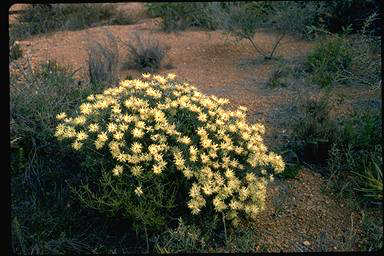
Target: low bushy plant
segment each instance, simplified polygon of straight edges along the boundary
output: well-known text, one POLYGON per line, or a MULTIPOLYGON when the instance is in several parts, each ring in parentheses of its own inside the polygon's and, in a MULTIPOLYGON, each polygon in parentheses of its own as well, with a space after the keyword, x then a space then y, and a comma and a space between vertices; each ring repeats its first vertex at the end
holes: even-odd
POLYGON ((328 87, 341 82, 345 81, 345 70, 350 69, 352 61, 352 56, 350 48, 348 42, 345 38, 338 36, 334 35, 334 36, 325 37, 318 41, 316 45, 312 51, 308 54, 306 63, 307 69, 311 74, 312 80, 323 87, 328 87))
MULTIPOLYGON (((318 98, 311 98, 304 102, 300 108, 300 114, 301 116, 293 126, 293 133, 288 146, 288 151, 292 151, 301 163, 322 167, 323 173, 333 183, 333 187, 341 193, 348 187, 351 194, 360 195, 362 200, 377 204, 382 198, 382 147, 381 143, 382 139, 382 121, 379 108, 371 107, 364 110, 355 109, 351 113, 342 115, 336 118, 331 115, 334 109, 335 103, 328 93, 318 98)), ((280 174, 283 176, 291 176, 290 169, 300 165, 293 164, 287 164, 286 171, 280 174)))
POLYGON ((105 90, 102 94, 89 95, 75 116, 68 116, 64 111, 56 116, 62 122, 57 126, 55 135, 58 139, 71 142, 71 147, 83 157, 85 167, 88 171, 88 178, 84 180, 83 186, 74 189, 75 193, 86 206, 97 209, 112 216, 121 216, 132 220, 135 229, 157 230, 169 224, 171 218, 194 215, 211 216, 217 214, 231 221, 235 226, 241 217, 254 217, 265 207, 266 185, 269 178, 284 169, 284 163, 279 155, 268 151, 262 141, 264 126, 260 124, 248 125, 245 119, 246 108, 240 107, 235 111, 225 110, 228 100, 211 96, 205 96, 194 87, 176 82, 172 73, 166 77, 143 74, 144 80, 123 80, 118 87, 105 90))
POLYGON ((301 115, 298 121, 293 126, 293 137, 290 146, 300 160, 310 164, 322 165, 324 166, 328 157, 328 152, 334 140, 336 127, 334 121, 330 118, 331 105, 329 100, 327 100, 327 96, 322 96, 318 98, 313 97, 308 98, 299 105, 301 115))
POLYGON ((336 178, 343 177, 349 175, 353 180, 355 184, 353 188, 369 202, 380 202, 383 196, 382 183, 382 147, 381 143, 382 139, 382 120, 380 114, 379 109, 370 109, 359 112, 354 111, 340 120, 339 128, 337 132, 338 136, 334 143, 328 162, 328 166, 336 178))
POLYGON ((17 139, 17 144, 21 144, 30 150, 33 140, 39 145, 49 144, 49 142, 52 138, 52 132, 57 122, 52 111, 69 111, 75 104, 73 101, 81 97, 82 88, 79 88, 74 78, 74 71, 69 67, 61 65, 54 61, 49 61, 42 63, 34 70, 30 68, 24 69, 21 67, 15 72, 25 74, 18 80, 10 84, 10 125, 11 139, 17 139))

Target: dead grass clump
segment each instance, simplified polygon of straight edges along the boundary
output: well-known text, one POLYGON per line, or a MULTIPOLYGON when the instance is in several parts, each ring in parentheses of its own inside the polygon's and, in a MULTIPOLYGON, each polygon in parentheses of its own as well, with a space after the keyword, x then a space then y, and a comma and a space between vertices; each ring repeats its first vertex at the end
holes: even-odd
POLYGON ((133 68, 148 72, 153 72, 159 69, 168 49, 163 45, 156 40, 145 38, 147 39, 142 39, 136 32, 135 35, 136 43, 124 42, 128 49, 128 61, 124 64, 125 68, 133 68))
POLYGON ((88 50, 88 70, 91 84, 115 84, 118 80, 118 51, 116 39, 111 33, 107 33, 108 41, 106 45, 101 44, 100 42, 95 41, 89 43, 88 50))

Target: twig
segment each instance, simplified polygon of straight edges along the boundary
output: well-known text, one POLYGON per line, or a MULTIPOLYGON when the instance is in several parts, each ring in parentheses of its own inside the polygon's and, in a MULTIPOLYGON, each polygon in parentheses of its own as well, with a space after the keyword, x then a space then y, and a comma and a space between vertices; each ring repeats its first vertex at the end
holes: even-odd
POLYGON ((147 230, 146 226, 144 226, 146 239, 147 253, 149 253, 149 244, 147 230))
POLYGON ((286 34, 286 31, 283 32, 283 33, 275 44, 269 57, 269 59, 272 59, 274 53, 277 48, 277 47, 282 39, 283 39, 286 34))
POLYGON ((224 213, 222 213, 222 217, 224 229, 225 240, 227 244, 227 234, 225 220, 224 213))
POLYGON ((259 52, 264 58, 268 58, 267 55, 264 54, 262 50, 255 45, 251 37, 247 36, 246 39, 248 39, 256 50, 258 51, 256 52, 259 52))

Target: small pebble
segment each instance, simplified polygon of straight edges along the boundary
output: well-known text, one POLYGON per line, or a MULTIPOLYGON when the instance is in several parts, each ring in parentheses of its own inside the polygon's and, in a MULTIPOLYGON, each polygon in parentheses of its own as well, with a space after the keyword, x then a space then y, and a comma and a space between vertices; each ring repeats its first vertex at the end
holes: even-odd
POLYGON ((310 242, 309 241, 305 241, 302 243, 306 246, 310 246, 310 242))

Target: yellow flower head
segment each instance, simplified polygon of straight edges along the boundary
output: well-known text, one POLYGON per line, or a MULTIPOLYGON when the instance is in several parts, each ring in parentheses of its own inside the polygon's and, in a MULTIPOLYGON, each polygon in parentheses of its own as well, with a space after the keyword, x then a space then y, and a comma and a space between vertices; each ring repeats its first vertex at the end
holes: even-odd
POLYGON ((141 196, 143 193, 141 186, 137 186, 139 187, 136 187, 134 191, 136 195, 141 196))
POLYGON ((116 131, 117 129, 117 125, 116 124, 111 122, 110 124, 109 122, 107 129, 108 127, 108 131, 112 133, 116 131))
POLYGON ((134 138, 140 138, 144 136, 144 134, 143 130, 142 130, 138 128, 134 128, 132 131, 132 134, 134 138))
POLYGON ((171 73, 167 75, 167 78, 170 80, 174 80, 176 76, 175 74, 171 73))
POLYGON ((116 165, 116 167, 112 170, 113 174, 113 175, 118 176, 120 176, 123 172, 123 167, 120 165, 116 165))
POLYGON ((89 131, 95 133, 93 132, 97 132, 99 129, 99 127, 97 123, 92 123, 94 124, 90 124, 88 128, 89 131))
POLYGON ((141 175, 142 171, 143 171, 141 166, 137 165, 139 166, 135 166, 131 168, 131 171, 134 176, 136 176, 136 177, 141 175))
POLYGON ((57 121, 58 120, 62 120, 66 118, 67 116, 65 112, 63 112, 59 114, 56 116, 57 121))
POLYGON ((91 113, 92 113, 92 104, 88 103, 83 103, 80 107, 80 112, 83 114, 87 115, 91 113))
POLYGON ((133 153, 138 154, 142 152, 142 145, 140 143, 134 142, 136 143, 132 144, 131 149, 133 153))
POLYGON ((78 132, 76 138, 77 136, 77 140, 82 141, 86 139, 87 139, 88 135, 83 131, 79 131, 81 132, 78 132))
POLYGON ((98 139, 99 141, 104 142, 108 140, 108 137, 106 133, 104 132, 100 132, 102 133, 98 134, 98 139))
POLYGON ((149 79, 151 75, 150 73, 145 73, 141 75, 143 76, 142 77, 146 79, 149 79))
POLYGON ((80 141, 75 141, 72 145, 72 147, 76 150, 78 150, 82 147, 83 143, 79 142, 80 141))

